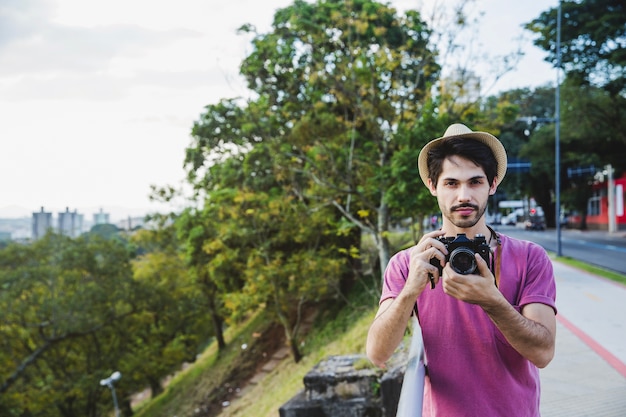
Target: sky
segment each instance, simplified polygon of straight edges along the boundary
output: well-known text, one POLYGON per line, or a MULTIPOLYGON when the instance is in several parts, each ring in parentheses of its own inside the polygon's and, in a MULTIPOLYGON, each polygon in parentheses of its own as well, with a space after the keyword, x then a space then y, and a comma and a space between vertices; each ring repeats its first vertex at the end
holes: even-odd
MULTIPOLYGON (((269 32, 275 10, 292 5, 292 0, 177 0, 0 0, 0 217, 28 216, 42 207, 53 213, 76 210, 88 217, 102 208, 115 219, 172 208, 149 201, 150 185, 183 187, 185 175, 183 165, 185 148, 190 144, 190 129, 205 107, 224 98, 245 97, 250 95, 238 73, 239 64, 251 51, 250 36, 236 34, 237 28, 247 23, 253 24, 261 34, 269 32)), ((531 43, 531 35, 520 27, 551 7, 556 7, 557 1, 478 0, 473 9, 478 16, 483 11, 478 39, 466 47, 466 52, 473 52, 479 46, 496 55, 510 52, 519 46, 526 53, 515 71, 508 73, 492 86, 491 94, 512 88, 543 85, 556 80, 556 73, 544 60, 545 54, 531 43)), ((452 0, 396 0, 388 2, 399 10, 427 8, 452 0)))

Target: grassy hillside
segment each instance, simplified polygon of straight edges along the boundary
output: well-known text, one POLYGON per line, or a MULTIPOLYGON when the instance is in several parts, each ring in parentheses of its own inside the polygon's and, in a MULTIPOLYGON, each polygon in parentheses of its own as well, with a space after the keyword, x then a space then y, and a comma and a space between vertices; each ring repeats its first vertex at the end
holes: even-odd
POLYGON ((304 358, 296 365, 290 356, 283 360, 257 384, 244 385, 269 359, 272 353, 284 345, 284 337, 282 329, 274 324, 269 324, 265 313, 259 312, 240 325, 229 329, 227 335, 228 349, 218 358, 216 346, 212 345, 192 364, 173 378, 162 395, 137 406, 136 416, 141 417, 239 416, 278 417, 278 408, 303 388, 302 378, 315 365, 329 355, 364 353, 366 333, 376 311, 378 294, 375 283, 359 282, 348 300, 333 303, 318 310, 316 318, 310 331, 301 337, 301 345, 304 358), (234 394, 238 388, 244 389, 245 395, 238 397, 234 394), (223 401, 230 401, 230 406, 222 407, 223 401), (246 349, 242 349, 243 344, 247 344, 246 349))
MULTIPOLYGON (((229 328, 225 335, 228 345, 226 350, 218 357, 215 345, 210 345, 196 361, 173 378, 161 395, 134 408, 138 417, 217 417, 253 416, 258 417, 278 417, 278 408, 303 388, 303 377, 314 366, 329 355, 364 354, 367 331, 377 309, 380 292, 379 276, 358 280, 347 299, 339 298, 324 306, 318 306, 317 314, 311 330, 301 336, 301 351, 304 356, 298 365, 288 356, 256 385, 246 384, 269 359, 273 352, 284 346, 284 336, 282 328, 270 322, 266 313, 261 311, 250 317, 245 323, 229 328), (245 394, 238 398, 235 394, 238 388, 245 394), (224 401, 229 401, 230 405, 226 407, 221 406, 224 401), (245 350, 241 348, 243 344, 247 346, 245 350)), ((361 261, 365 270, 371 270, 376 261, 377 251, 370 236, 363 236, 361 261)), ((392 252, 411 244, 411 233, 403 232, 390 235, 392 252)))
POLYGON ((314 366, 328 356, 333 355, 360 353, 364 353, 367 330, 374 316, 375 310, 372 306, 371 308, 353 308, 353 314, 342 312, 344 316, 340 320, 348 320, 338 327, 336 322, 328 322, 326 326, 313 334, 306 340, 313 350, 309 351, 302 361, 298 365, 289 359, 284 361, 260 383, 254 386, 248 394, 221 412, 220 417, 250 416, 269 417, 278 417, 278 408, 303 388, 302 378, 314 366))

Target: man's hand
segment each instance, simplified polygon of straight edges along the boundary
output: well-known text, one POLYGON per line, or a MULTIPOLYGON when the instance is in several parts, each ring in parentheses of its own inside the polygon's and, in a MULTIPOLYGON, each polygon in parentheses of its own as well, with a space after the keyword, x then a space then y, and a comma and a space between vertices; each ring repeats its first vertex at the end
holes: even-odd
POLYGON ((473 304, 484 306, 492 305, 502 298, 503 296, 494 283, 495 282, 493 274, 485 261, 479 254, 475 254, 475 259, 477 266, 477 274, 460 274, 453 270, 450 265, 446 265, 443 271, 443 289, 445 293, 457 299, 473 304))
POLYGON ((547 366, 554 356, 556 328, 556 323, 554 310, 545 304, 533 303, 523 306, 520 313, 513 307, 494 284, 494 277, 487 264, 481 256, 476 253, 475 257, 478 268, 478 274, 461 275, 457 273, 448 265, 443 270, 443 288, 445 293, 457 299, 470 303, 479 305, 487 314, 512 346, 523 356, 540 368, 547 366))
POLYGON ((418 244, 410 250, 410 260, 409 271, 406 285, 404 290, 417 297, 432 281, 435 286, 440 279, 439 270, 436 266, 431 264, 431 259, 436 258, 442 266, 445 262, 445 258, 448 253, 444 243, 437 239, 439 237, 445 234, 442 230, 437 230, 424 235, 418 244))

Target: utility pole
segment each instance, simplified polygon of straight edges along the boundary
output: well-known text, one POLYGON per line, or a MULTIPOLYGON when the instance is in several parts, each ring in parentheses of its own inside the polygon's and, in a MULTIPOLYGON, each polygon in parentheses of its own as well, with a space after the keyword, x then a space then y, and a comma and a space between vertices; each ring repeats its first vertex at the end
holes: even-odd
POLYGON ((555 119, 556 123, 555 136, 555 197, 556 201, 555 208, 556 215, 557 253, 558 258, 562 256, 561 235, 561 226, 560 217, 561 213, 560 200, 560 81, 561 59, 561 48, 560 44, 561 40, 561 0, 558 0, 557 25, 557 38, 556 43, 557 65, 557 78, 555 100, 555 119))
POLYGON ((608 178, 608 191, 607 195, 608 199, 608 229, 609 233, 614 233, 617 231, 616 212, 616 204, 615 191, 614 174, 613 169, 610 163, 609 165, 605 166, 608 178))

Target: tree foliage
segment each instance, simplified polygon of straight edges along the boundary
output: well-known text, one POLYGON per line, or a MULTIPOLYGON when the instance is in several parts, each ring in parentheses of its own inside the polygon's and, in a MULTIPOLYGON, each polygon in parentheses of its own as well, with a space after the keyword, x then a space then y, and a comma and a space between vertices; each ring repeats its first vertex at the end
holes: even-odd
POLYGON ((393 214, 389 207, 389 191, 392 184, 409 178, 391 178, 391 167, 394 159, 404 147, 418 152, 420 140, 408 134, 396 135, 401 130, 407 132, 424 114, 425 104, 430 96, 430 90, 439 70, 429 43, 430 32, 416 11, 408 11, 405 16, 398 16, 395 10, 374 1, 320 2, 313 4, 299 1, 275 14, 273 33, 256 36, 253 42, 255 49, 244 61, 241 68, 250 88, 256 92, 283 127, 274 133, 272 143, 281 177, 289 179, 291 187, 302 196, 320 205, 331 205, 351 224, 376 237, 381 268, 385 266, 389 256, 387 235, 393 214))
MULTIPOLYGON (((619 176, 624 169, 624 151, 626 144, 624 128, 626 53, 626 12, 624 2, 613 0, 561 1, 562 18, 560 34, 558 34, 557 8, 550 8, 524 27, 536 34, 535 44, 548 52, 546 59, 556 67, 560 59, 566 75, 562 88, 560 114, 548 117, 559 118, 560 124, 561 166, 556 168, 560 170, 561 184, 565 204, 585 215, 588 199, 591 193, 591 178, 567 175, 568 169, 595 166, 600 168, 607 164, 612 164, 619 176), (560 56, 557 55, 557 36, 560 35, 560 56)), ((521 149, 521 154, 532 159, 533 166, 530 182, 546 211, 549 226, 556 225, 556 216, 554 212, 554 154, 555 126, 544 124, 521 149)), ((527 116, 544 117, 538 113, 527 116)))
POLYGON ((8 416, 29 412, 38 415, 63 415, 68 416, 95 415, 103 392, 98 383, 123 357, 129 341, 123 328, 135 310, 137 289, 130 272, 128 250, 119 243, 99 239, 83 240, 72 240, 66 237, 50 234, 30 246, 11 245, 0 252, 0 307, 2 311, 0 377, 0 409, 8 416))
POLYGON ((150 386, 152 397, 157 395, 163 390, 162 383, 163 378, 179 370, 182 363, 193 362, 200 349, 215 334, 206 326, 207 318, 206 304, 204 298, 192 280, 190 272, 184 260, 174 224, 170 223, 156 230, 141 230, 132 237, 132 241, 143 249, 143 253, 132 261, 133 278, 144 292, 134 321, 127 331, 133 335, 131 349, 133 355, 127 357, 122 366, 135 370, 138 385, 150 386))
MULTIPOLYGON (((321 258, 318 278, 323 289, 328 281, 321 265, 332 266, 332 239, 326 230, 348 230, 355 226, 376 237, 379 251, 379 269, 383 269, 389 257, 388 235, 390 223, 410 211, 406 204, 394 214, 390 204, 393 187, 405 181, 415 186, 417 175, 392 179, 392 170, 398 175, 402 163, 414 168, 422 137, 416 140, 414 131, 417 119, 436 120, 427 105, 431 87, 438 73, 434 52, 429 47, 429 31, 417 12, 411 11, 401 18, 389 7, 372 1, 296 3, 276 13, 272 33, 256 35, 253 41, 254 51, 242 62, 241 71, 257 97, 244 105, 235 99, 208 106, 192 129, 193 141, 187 150, 185 162, 189 180, 203 200, 204 209, 228 204, 223 198, 233 191, 233 204, 227 218, 211 215, 204 218, 220 218, 220 230, 210 239, 222 242, 223 229, 238 230, 247 247, 244 289, 252 287, 254 292, 244 291, 237 297, 229 296, 230 303, 244 294, 255 294, 276 308, 276 313, 286 329, 295 328, 301 313, 292 307, 320 297, 305 286, 293 286, 285 276, 291 265, 301 265, 304 252, 313 259, 315 252, 321 258), (299 241, 299 234, 307 232, 321 237, 299 241), (242 213, 236 208, 243 205, 249 207, 242 213), (341 222, 329 209, 343 217, 341 222)), ((440 132, 442 128, 435 122, 422 126, 421 131, 428 133, 428 127, 440 132)), ((419 198, 404 201, 419 209, 419 198)), ((414 197, 425 190, 414 187, 414 197)), ((287 331, 288 341, 296 339, 287 331)), ((250 25, 241 30, 252 31, 250 25)))
MULTIPOLYGON (((136 259, 134 255, 134 247, 121 239, 103 239, 94 233, 75 239, 49 233, 45 238, 28 245, 11 244, 0 251, 0 354, 0 414, 4 416, 97 416, 110 409, 110 392, 98 382, 117 370, 124 376, 115 386, 125 415, 130 413, 130 395, 149 386, 158 394, 161 379, 179 368, 183 361, 192 361, 209 336, 200 326, 207 315, 200 309, 182 280, 185 276, 183 263, 173 249, 147 253, 136 259)), ((146 242, 146 237, 136 242, 146 242)))
MULTIPOLYGON (((563 67, 570 78, 580 84, 589 84, 603 88, 612 96, 624 95, 626 86, 626 6, 622 0, 585 0, 581 1, 562 1, 561 48, 561 59, 563 67)), ((535 40, 535 44, 548 52, 546 60, 556 67, 558 60, 556 44, 557 38, 557 8, 551 8, 526 25, 526 28, 539 35, 535 40)))
MULTIPOLYGON (((593 166, 600 170, 609 163, 620 173, 626 168, 623 161, 626 156, 624 145, 621 140, 622 134, 619 130, 621 123, 611 115, 623 114, 626 109, 626 104, 623 99, 618 99, 622 104, 615 108, 616 99, 604 90, 597 87, 579 85, 576 80, 566 79, 561 89, 562 107, 560 137, 561 161, 560 172, 563 204, 571 210, 575 210, 585 216, 587 209, 587 200, 591 197, 593 177, 593 172, 581 175, 571 173, 583 168, 588 169, 593 166), (615 125, 611 124, 608 120, 615 120, 615 125)), ((552 121, 528 125, 530 136, 519 150, 519 155, 530 160, 533 169, 524 178, 527 194, 535 197, 546 213, 546 219, 549 226, 554 226, 556 221, 554 196, 555 184, 555 150, 556 126, 552 121)))

